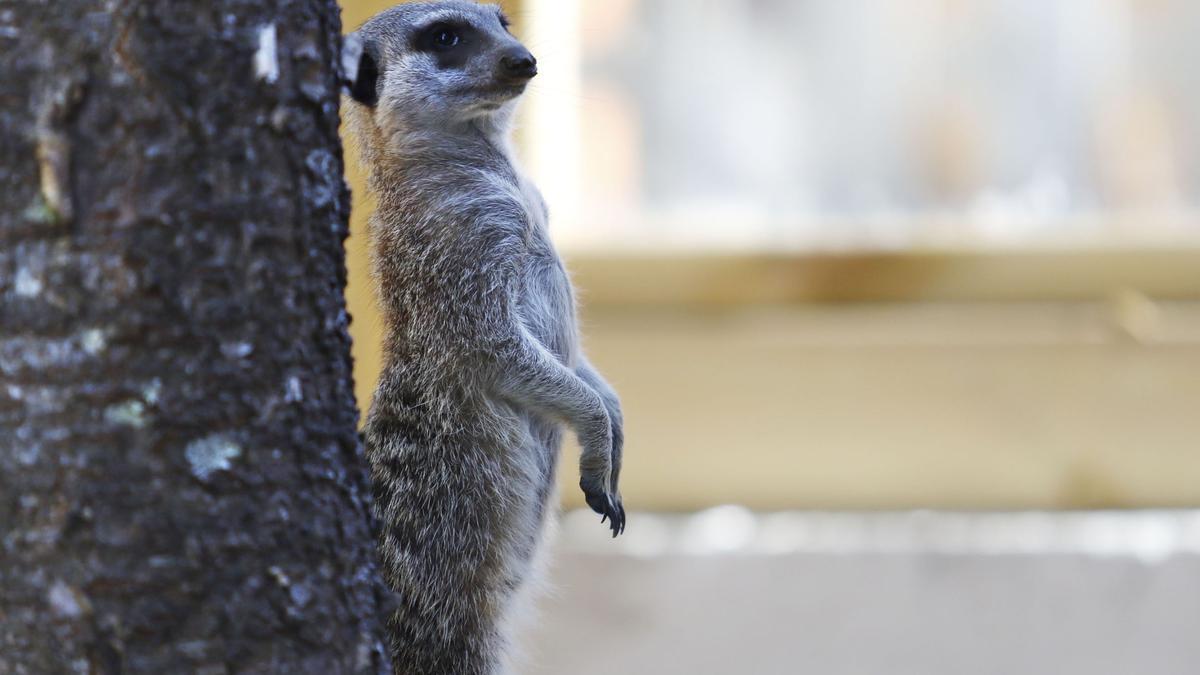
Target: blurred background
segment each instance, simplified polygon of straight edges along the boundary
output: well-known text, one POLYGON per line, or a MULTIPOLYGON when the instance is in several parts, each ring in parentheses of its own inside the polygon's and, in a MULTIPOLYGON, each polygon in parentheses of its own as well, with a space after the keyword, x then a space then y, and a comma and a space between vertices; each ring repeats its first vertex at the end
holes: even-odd
MULTIPOLYGON (((522 158, 551 205, 553 233, 580 287, 586 349, 624 397, 628 442, 622 492, 634 511, 627 536, 613 543, 587 513, 565 517, 543 618, 528 637, 528 673, 1200 673, 1200 520, 1190 509, 1200 503, 1200 4, 1187 0, 516 0, 503 3, 542 67, 524 103, 517 136, 522 158)), ((371 205, 351 156, 356 206, 349 250, 359 402, 365 409, 378 371, 379 324, 367 273, 365 223, 371 205)), ((392 2, 342 0, 347 31, 392 2)), ((567 460, 562 481, 565 506, 580 507, 574 461, 567 460)))

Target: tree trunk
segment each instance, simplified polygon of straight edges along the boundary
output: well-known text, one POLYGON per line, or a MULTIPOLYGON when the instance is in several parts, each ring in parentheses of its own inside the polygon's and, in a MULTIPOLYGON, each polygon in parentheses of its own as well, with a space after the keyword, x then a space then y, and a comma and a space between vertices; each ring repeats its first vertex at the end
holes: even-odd
POLYGON ((381 624, 387 595, 376 575, 365 465, 358 443, 343 295, 348 206, 338 134, 338 11, 333 0, 55 0, 51 2, 0 2, 0 673, 375 673, 388 671, 381 624))

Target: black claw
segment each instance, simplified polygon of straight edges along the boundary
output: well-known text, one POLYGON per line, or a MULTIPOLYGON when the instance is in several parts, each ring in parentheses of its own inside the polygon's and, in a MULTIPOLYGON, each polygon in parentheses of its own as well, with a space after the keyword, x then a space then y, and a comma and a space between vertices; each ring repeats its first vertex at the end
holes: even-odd
POLYGON ((585 493, 587 505, 594 511, 602 516, 601 524, 608 523, 614 538, 623 533, 625 528, 626 516, 624 508, 619 497, 615 497, 609 494, 589 494, 585 493))
POLYGON ((613 538, 615 538, 624 532, 626 519, 625 510, 619 498, 609 499, 613 509, 612 513, 611 526, 613 534, 613 538))

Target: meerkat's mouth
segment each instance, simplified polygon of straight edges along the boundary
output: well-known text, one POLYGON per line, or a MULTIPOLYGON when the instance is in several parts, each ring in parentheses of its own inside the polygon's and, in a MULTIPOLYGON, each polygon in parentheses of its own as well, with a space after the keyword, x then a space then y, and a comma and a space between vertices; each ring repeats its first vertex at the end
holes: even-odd
POLYGON ((523 94, 526 89, 526 83, 517 84, 503 83, 480 88, 477 90, 481 98, 491 99, 500 102, 506 102, 523 94))
POLYGON ((479 86, 463 89, 460 94, 463 98, 467 107, 488 112, 493 112, 522 95, 526 89, 526 84, 497 83, 486 86, 479 86))
POLYGON ((486 86, 477 86, 463 92, 465 99, 466 106, 472 110, 486 114, 494 113, 521 96, 526 90, 526 84, 497 83, 486 86))

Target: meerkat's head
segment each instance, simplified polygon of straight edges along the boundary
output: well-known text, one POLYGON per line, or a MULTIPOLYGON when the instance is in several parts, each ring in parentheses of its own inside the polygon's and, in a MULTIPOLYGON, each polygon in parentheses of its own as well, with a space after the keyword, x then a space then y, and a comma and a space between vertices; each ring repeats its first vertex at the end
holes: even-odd
POLYGON ((368 131, 387 139, 398 135, 468 128, 505 129, 515 103, 537 71, 536 58, 508 31, 509 21, 499 7, 462 0, 400 4, 373 17, 351 37, 361 42, 362 54, 349 93, 358 106, 350 111, 361 131, 368 131), (362 129, 364 122, 372 128, 362 129))

